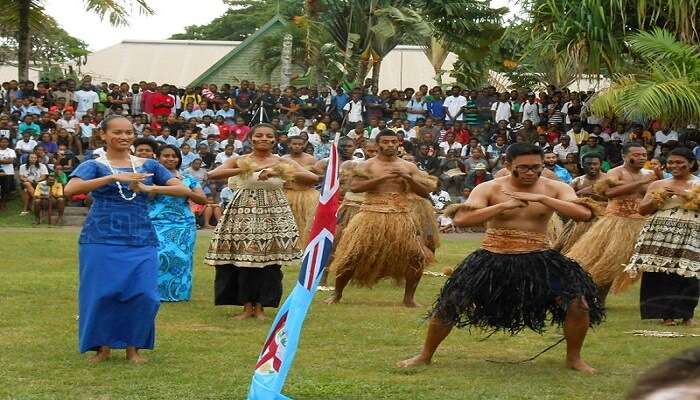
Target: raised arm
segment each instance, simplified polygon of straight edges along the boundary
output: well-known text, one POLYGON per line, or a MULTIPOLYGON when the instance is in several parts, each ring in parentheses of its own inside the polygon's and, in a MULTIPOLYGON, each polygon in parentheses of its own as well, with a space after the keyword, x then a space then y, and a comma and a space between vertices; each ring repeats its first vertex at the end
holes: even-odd
POLYGON ((238 175, 244 170, 238 167, 237 160, 236 158, 230 158, 225 161, 219 166, 213 170, 208 172, 208 178, 216 180, 217 179, 222 179, 238 175))

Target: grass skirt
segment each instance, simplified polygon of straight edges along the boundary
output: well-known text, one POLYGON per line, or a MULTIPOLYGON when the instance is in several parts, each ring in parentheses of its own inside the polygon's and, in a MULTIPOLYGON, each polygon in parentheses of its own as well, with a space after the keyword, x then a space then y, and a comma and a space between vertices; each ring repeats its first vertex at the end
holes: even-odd
POLYGON ((634 246, 645 220, 640 218, 632 218, 615 215, 606 215, 601 218, 574 244, 566 255, 575 260, 589 272, 598 286, 604 287, 612 284, 614 293, 618 293, 633 284, 636 280, 623 273, 625 265, 633 254, 634 246))
POLYGON ((431 201, 422 197, 415 195, 410 197, 410 202, 415 223, 420 229, 421 240, 425 247, 434 254, 436 250, 440 245, 439 228, 433 205, 431 201))
POLYGON ((588 305, 591 325, 599 324, 604 319, 605 313, 597 297, 597 288, 588 274, 574 261, 553 250, 514 254, 498 254, 480 248, 467 257, 448 279, 434 305, 431 315, 458 327, 475 327, 490 331, 503 331, 514 335, 526 328, 541 333, 545 330, 550 313, 549 323, 562 326, 570 303, 583 297, 588 305))
POLYGON ((562 233, 564 229, 564 224, 560 216, 556 212, 553 213, 548 222, 547 227, 546 237, 550 244, 550 245, 554 245, 557 241, 559 237, 562 233))
POLYGON ((299 231, 300 238, 298 243, 298 247, 303 250, 308 242, 311 227, 319 201, 319 192, 311 187, 304 190, 296 190, 286 189, 285 192, 293 215, 299 231))
POLYGON ((418 229, 412 217, 405 194, 382 193, 380 194, 368 194, 359 212, 350 221, 347 227, 343 229, 342 240, 338 242, 330 269, 338 276, 350 273, 352 282, 359 286, 371 287, 383 278, 392 278, 397 284, 403 281, 407 273, 422 273, 427 257, 418 236, 418 229))
POLYGON ((576 242, 590 229, 597 220, 585 221, 579 221, 569 220, 564 226, 562 231, 552 248, 564 254, 568 253, 576 242))

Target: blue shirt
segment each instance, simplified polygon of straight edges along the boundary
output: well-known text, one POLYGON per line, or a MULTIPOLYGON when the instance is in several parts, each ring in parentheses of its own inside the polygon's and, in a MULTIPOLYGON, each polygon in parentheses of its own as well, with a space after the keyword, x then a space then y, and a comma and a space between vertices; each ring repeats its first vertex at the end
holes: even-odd
POLYGON ((222 109, 216 112, 216 116, 221 116, 226 120, 234 120, 235 114, 235 110, 230 108, 228 111, 226 111, 222 109))
POLYGON ((436 99, 428 104, 428 110, 431 116, 436 120, 443 120, 445 116, 444 108, 443 107, 444 99, 436 99))
POLYGON ((156 141, 167 144, 171 145, 178 146, 178 141, 174 136, 170 135, 166 138, 165 138, 162 136, 160 136, 156 137, 156 141))
POLYGON ((557 164, 554 168, 553 172, 563 181, 568 184, 570 184, 572 180, 572 177, 569 171, 557 164))
POLYGON ((192 118, 201 119, 204 115, 201 110, 194 110, 191 112, 185 110, 180 113, 180 117, 182 117, 187 121, 188 121, 192 118))
POLYGON ((333 98, 333 101, 335 105, 337 112, 341 114, 342 116, 343 110, 343 109, 348 102, 350 101, 350 97, 348 94, 344 93, 343 94, 337 95, 333 98))
MULTIPOLYGON (((139 192, 134 199, 130 201, 125 200, 120 196, 116 182, 98 188, 90 193, 94 201, 89 211, 81 232, 79 243, 84 244, 107 244, 133 246, 158 246, 158 241, 155 230, 148 215, 148 195, 139 192)), ((172 176, 166 168, 154 160, 147 160, 137 159, 136 163, 143 163, 136 168, 136 172, 154 174, 145 179, 145 185, 165 185, 172 176)), ((70 176, 85 180, 89 180, 111 175, 109 167, 102 159, 83 161, 70 176)), ((129 198, 134 194, 128 188, 128 184, 122 184, 124 196, 129 198)), ((130 168, 114 168, 115 172, 133 172, 130 168)))
POLYGON ((199 155, 191 151, 189 153, 185 154, 181 153, 182 157, 182 164, 180 169, 183 170, 189 167, 192 162, 193 161, 198 158, 200 158, 199 155))

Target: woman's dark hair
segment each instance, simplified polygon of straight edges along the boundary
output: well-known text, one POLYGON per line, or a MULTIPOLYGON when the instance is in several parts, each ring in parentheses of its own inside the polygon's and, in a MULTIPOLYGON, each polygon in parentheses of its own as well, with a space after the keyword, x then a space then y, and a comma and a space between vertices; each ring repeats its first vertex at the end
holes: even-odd
POLYGON ((102 132, 106 132, 109 124, 112 121, 118 119, 124 119, 129 120, 125 117, 120 115, 113 114, 106 117, 100 122, 99 127, 102 131, 102 132))
POLYGON ((182 157, 180 149, 179 150, 176 146, 169 144, 164 144, 159 147, 156 151, 156 155, 158 159, 159 159, 163 151, 170 149, 174 151, 178 159, 178 163, 176 167, 176 169, 180 170, 182 163, 182 157))
POLYGON ((507 147, 506 154, 506 161, 511 162, 516 158, 520 156, 529 155, 538 155, 542 158, 545 156, 541 148, 532 144, 526 143, 514 143, 507 147))
POLYGON ((669 152, 668 156, 679 156, 685 158, 691 164, 690 171, 693 173, 698 170, 698 163, 696 158, 692 151, 688 147, 680 146, 673 149, 669 152))
POLYGON ((254 125, 248 134, 248 139, 251 139, 252 137, 258 129, 263 128, 268 128, 272 130, 272 131, 276 133, 277 131, 277 127, 269 123, 262 123, 254 125))
POLYGON ((28 167, 29 167, 32 165, 30 161, 30 158, 33 154, 36 158, 36 162, 33 164, 37 166, 41 163, 41 160, 38 159, 40 158, 36 155, 37 154, 33 152, 28 154, 25 165, 28 167))
POLYGON ((156 153, 158 149, 158 144, 156 141, 149 138, 137 138, 132 144, 135 150, 138 146, 145 145, 146 145, 150 146, 153 152, 156 153))

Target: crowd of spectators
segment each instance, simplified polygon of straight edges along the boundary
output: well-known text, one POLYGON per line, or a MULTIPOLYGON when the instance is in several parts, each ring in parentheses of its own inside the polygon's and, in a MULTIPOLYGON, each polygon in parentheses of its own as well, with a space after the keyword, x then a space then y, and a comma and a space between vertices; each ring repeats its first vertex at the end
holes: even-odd
MULTIPOLYGON (((72 170, 83 160, 98 157, 105 153, 100 138, 100 123, 107 114, 120 114, 132 120, 138 140, 134 150, 140 156, 139 147, 148 155, 158 143, 173 144, 182 150, 182 170, 200 181, 211 203, 195 210, 202 218, 201 224, 207 226, 216 221, 230 196, 223 182, 209 181, 206 172, 229 158, 244 155, 252 150, 247 135, 254 123, 268 122, 277 127, 276 154, 288 154, 291 138, 298 137, 305 140, 306 151, 318 159, 328 157, 335 133, 349 136, 357 145, 356 157, 362 159, 372 152, 373 140, 384 127, 396 131, 401 141, 400 156, 417 164, 419 168, 439 178, 440 186, 432 195, 436 209, 466 199, 475 186, 491 179, 504 166, 504 154, 509 144, 517 142, 535 143, 546 151, 545 164, 565 183, 582 173, 580 159, 589 154, 598 155, 605 171, 622 163, 621 147, 628 142, 640 142, 648 149, 650 165, 664 165, 668 152, 675 146, 688 146, 700 157, 695 126, 665 126, 652 121, 631 121, 594 115, 589 109, 592 92, 577 92, 549 86, 536 94, 528 88, 499 93, 492 86, 474 90, 455 86, 444 91, 440 86, 384 90, 380 91, 368 80, 363 86, 347 89, 335 82, 319 87, 280 88, 241 80, 239 86, 206 84, 184 88, 152 82, 120 83, 94 82, 89 75, 79 80, 44 82, 3 82, 0 91, 0 208, 15 191, 22 197, 22 215, 34 211, 39 222, 42 209, 51 205, 62 213, 64 201, 60 186, 65 184, 72 170)), ((67 201, 82 202, 85 198, 74 198, 67 201)))

